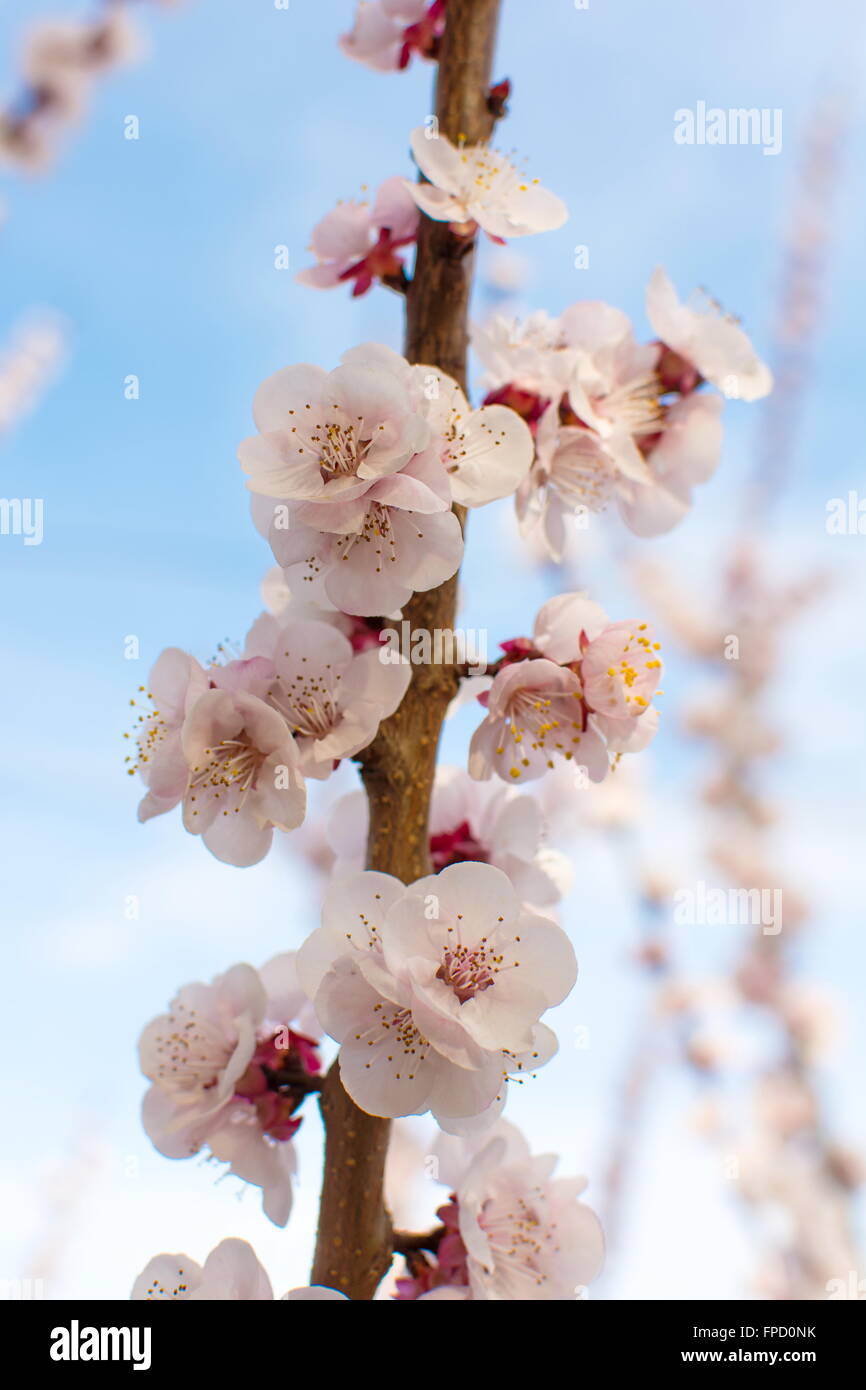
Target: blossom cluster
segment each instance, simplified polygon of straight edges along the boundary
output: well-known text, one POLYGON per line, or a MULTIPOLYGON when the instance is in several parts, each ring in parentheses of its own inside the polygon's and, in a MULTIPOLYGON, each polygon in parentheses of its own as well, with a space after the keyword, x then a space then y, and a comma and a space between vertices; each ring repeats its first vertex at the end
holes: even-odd
MULTIPOLYGON (((145 1128, 159 1151, 177 1159, 203 1152, 261 1191, 264 1213, 279 1226, 288 1221, 300 1108, 319 1089, 321 1035, 339 1045, 339 1083, 360 1111, 386 1119, 431 1114, 442 1132, 442 1174, 450 1193, 435 1233, 408 1243, 399 1299, 503 1300, 580 1298, 602 1265, 603 1241, 596 1215, 580 1201, 584 1180, 553 1177, 554 1158, 533 1155, 522 1136, 500 1117, 509 1091, 553 1057, 558 1043, 547 1019, 576 983, 577 965, 570 938, 550 913, 568 886, 568 866, 546 842, 542 805, 515 784, 573 768, 601 784, 624 754, 643 750, 656 732, 661 657, 647 622, 614 620, 582 592, 546 601, 529 637, 513 637, 481 678, 453 670, 484 708, 463 768, 438 770, 426 838, 432 872, 410 882, 363 866, 369 814, 360 791, 333 806, 328 832, 336 858, 318 926, 299 947, 260 968, 237 964, 211 983, 186 985, 140 1038, 145 1128)), ((536 317, 522 330, 498 319, 474 336, 487 375, 487 399, 474 408, 460 383, 433 364, 412 362, 378 342, 346 351, 332 370, 301 362, 265 379, 252 402, 255 431, 238 449, 255 520, 279 567, 266 583, 267 606, 241 647, 205 664, 173 647, 153 667, 129 762, 145 783, 142 821, 181 806, 184 826, 229 865, 250 866, 264 858, 277 831, 292 831, 305 820, 308 780, 325 781, 344 760, 362 758, 410 690, 412 664, 384 642, 383 619, 398 619, 411 599, 453 579, 462 563, 464 510, 514 497, 525 526, 540 522, 552 552, 563 553, 565 515, 615 500, 631 529, 647 535, 666 529, 686 512, 691 486, 711 474, 718 453, 720 399, 697 389, 707 382, 749 400, 764 394, 771 382, 740 327, 720 314, 682 307, 663 272, 656 272, 647 305, 658 341, 639 346, 625 316, 603 304, 576 304, 556 321, 536 317)), ((297 276, 308 287, 409 290, 408 252, 428 219, 459 265, 481 232, 498 242, 560 227, 568 215, 562 200, 488 143, 451 142, 432 119, 410 136, 419 179, 388 178, 369 201, 342 203, 315 226, 310 245, 315 262, 297 276)), ((273 1299, 273 1286, 249 1245, 226 1240, 200 1265, 185 1255, 159 1254, 135 1281, 134 1299, 273 1299)), ((414 55, 436 60, 448 15, 445 0, 378 0, 361 5, 343 52, 377 70, 403 69, 414 55)), ((292 1289, 287 1299, 344 1299, 335 1289, 292 1289)))
MULTIPOLYGON (((425 1244, 405 1255, 405 1273, 395 1281, 393 1297, 402 1301, 506 1301, 573 1300, 585 1297, 603 1262, 604 1244, 599 1218, 581 1199, 586 1184, 583 1178, 554 1177, 555 1155, 532 1155, 523 1135, 512 1125, 501 1120, 483 1136, 457 1139, 442 1135, 437 1145, 438 1180, 452 1188, 450 1198, 437 1212, 441 1225, 425 1244)), ((185 1254, 163 1254, 154 1257, 136 1279, 131 1296, 134 1300, 189 1301, 271 1301, 274 1297, 272 1282, 247 1241, 225 1240, 210 1253, 202 1266, 185 1254)), ((316 1286, 292 1289, 281 1297, 290 1301, 345 1301, 345 1295, 331 1288, 316 1286)))
POLYGON ((151 670, 148 694, 153 706, 138 716, 136 761, 129 771, 138 771, 148 790, 138 809, 142 822, 182 804, 184 828, 200 836, 216 858, 240 867, 256 864, 270 850, 274 828, 289 831, 302 823, 306 809, 306 779, 324 780, 343 758, 351 757, 372 740, 381 722, 399 706, 410 680, 409 663, 380 661, 375 638, 363 625, 356 636, 352 623, 324 610, 311 617, 290 607, 281 617, 265 614, 252 628, 242 657, 203 666, 193 656, 173 647, 163 652, 151 670))
POLYGON ((453 1188, 449 1201, 436 1212, 443 1225, 432 1252, 412 1252, 407 1259, 407 1273, 397 1284, 399 1299, 493 1301, 573 1300, 583 1298, 603 1263, 604 1241, 598 1217, 579 1199, 587 1184, 584 1178, 552 1177, 558 1161, 554 1155, 533 1155, 521 1132, 502 1119, 486 1134, 457 1141, 443 1135, 436 1147, 440 1150, 439 1179, 453 1188))
POLYGON ((468 771, 479 780, 489 779, 494 773, 505 781, 534 780, 562 763, 573 763, 592 782, 602 782, 623 753, 640 751, 651 741, 658 727, 658 712, 652 704, 662 667, 658 644, 648 622, 611 621, 602 608, 580 592, 559 595, 540 608, 531 639, 515 639, 503 645, 507 651, 500 670, 479 698, 488 714, 472 738, 468 771))
POLYGON ((411 364, 381 344, 368 343, 348 351, 333 372, 307 365, 284 368, 259 387, 252 410, 259 433, 240 444, 239 457, 254 496, 253 515, 268 540, 292 591, 318 603, 361 616, 389 615, 406 604, 412 593, 436 587, 456 573, 463 555, 462 527, 451 505, 476 507, 512 494, 529 473, 533 451, 530 430, 513 412, 498 404, 472 410, 458 384, 436 367, 411 364))
POLYGON ((25 40, 21 66, 26 89, 17 102, 0 114, 0 160, 29 171, 39 171, 49 164, 63 129, 80 121, 89 105, 95 84, 104 75, 141 57, 145 49, 142 37, 125 4, 113 4, 92 20, 78 18, 40 21, 30 27, 25 40))
POLYGON ((466 861, 448 867, 407 887, 389 875, 370 871, 335 878, 326 896, 321 927, 309 937, 298 952, 298 974, 325 1031, 341 1044, 340 1065, 343 1085, 363 1111, 389 1117, 432 1112, 442 1128, 458 1131, 480 1114, 492 1120, 504 1104, 507 1078, 533 1072, 554 1054, 557 1042, 541 1016, 570 992, 577 971, 569 938, 556 923, 525 908, 506 874, 490 865, 466 861))
POLYGON ((275 957, 259 970, 240 963, 210 983, 187 984, 177 994, 166 1013, 154 1019, 143 1031, 139 1044, 140 1066, 151 1083, 143 1102, 142 1117, 145 1130, 157 1149, 169 1158, 187 1158, 205 1149, 235 1176, 261 1189, 264 1213, 278 1225, 285 1225, 290 1214, 295 1157, 291 1141, 301 1122, 295 1113, 309 1093, 319 1088, 318 1023, 298 982, 294 954, 286 953, 275 957))
POLYGON ((506 403, 526 420, 536 440, 532 471, 516 497, 518 517, 524 534, 537 528, 551 556, 561 560, 567 543, 567 517, 578 517, 585 526, 588 516, 614 502, 625 524, 638 536, 660 535, 678 524, 690 508, 692 487, 711 478, 720 455, 722 397, 754 402, 771 390, 772 377, 739 324, 711 301, 683 304, 661 267, 652 276, 647 293, 647 314, 657 338, 648 344, 640 344, 625 313, 599 301, 580 301, 555 319, 540 311, 521 323, 499 315, 474 330, 472 344, 486 371, 487 403, 506 403), (699 389, 707 384, 717 387, 718 395, 699 389))
POLYGON ((454 235, 468 245, 480 229, 497 243, 563 226, 568 214, 563 200, 528 175, 512 156, 483 144, 453 143, 435 127, 423 126, 411 132, 411 150, 422 179, 416 183, 393 175, 382 183, 372 203, 351 201, 340 203, 313 228, 310 249, 317 262, 297 275, 298 282, 320 290, 352 281, 354 297, 366 293, 376 280, 397 289, 405 289, 408 279, 402 256, 395 254, 417 240, 420 212, 433 221, 446 223, 454 235))

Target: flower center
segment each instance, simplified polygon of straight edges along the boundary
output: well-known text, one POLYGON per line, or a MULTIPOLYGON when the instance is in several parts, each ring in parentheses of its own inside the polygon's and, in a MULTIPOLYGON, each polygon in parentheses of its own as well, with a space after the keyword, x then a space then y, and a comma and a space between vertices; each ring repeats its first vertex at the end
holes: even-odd
MULTIPOLYGON (((340 720, 336 696, 329 686, 327 677, 308 673, 302 674, 298 673, 287 682, 279 677, 269 691, 268 702, 284 717, 296 736, 318 739, 326 737, 340 720)), ((328 664, 326 671, 332 670, 328 664)))
MULTIPOLYGON (((494 1199, 486 1203, 479 1217, 479 1224, 487 1236, 493 1249, 496 1266, 505 1272, 539 1286, 544 1284, 548 1277, 542 1268, 543 1260, 559 1251, 555 1226, 545 1224, 531 1193, 524 1197, 514 1197, 506 1204, 494 1199)), ((543 1197, 538 1188, 535 1195, 543 1197)))
POLYGON ((453 830, 430 836, 429 850, 434 871, 438 873, 444 867, 463 862, 489 862, 488 853, 474 837, 468 821, 464 821, 453 830))
POLYGON ((314 1086, 309 1081, 321 1070, 316 1043, 307 1037, 284 1028, 260 1041, 246 1071, 236 1085, 234 1096, 254 1106, 261 1131, 277 1141, 289 1140, 298 1130, 302 1120, 292 1117, 314 1086))
POLYGON ((243 806, 250 791, 255 789, 258 774, 266 756, 251 743, 248 737, 242 732, 240 738, 224 740, 214 748, 205 749, 206 763, 191 770, 190 779, 190 802, 195 803, 196 797, 195 792, 205 792, 218 801, 232 792, 238 796, 234 809, 238 813, 243 806))
POLYGON ((219 1075, 231 1058, 234 1049, 222 1030, 185 1003, 178 1002, 166 1019, 166 1031, 160 1034, 155 1043, 156 1062, 152 1078, 163 1087, 173 1092, 181 1092, 212 1089, 217 1083, 219 1075))
POLYGON ((462 1005, 494 984, 496 974, 502 965, 503 956, 495 954, 484 938, 477 946, 470 947, 460 944, 446 950, 435 977, 450 987, 462 1005))
POLYGON ((375 561, 375 573, 381 573, 385 562, 396 563, 397 558, 395 538, 389 508, 373 502, 366 511, 361 528, 355 533, 337 538, 337 552, 340 560, 347 560, 354 546, 362 543, 373 546, 375 561))

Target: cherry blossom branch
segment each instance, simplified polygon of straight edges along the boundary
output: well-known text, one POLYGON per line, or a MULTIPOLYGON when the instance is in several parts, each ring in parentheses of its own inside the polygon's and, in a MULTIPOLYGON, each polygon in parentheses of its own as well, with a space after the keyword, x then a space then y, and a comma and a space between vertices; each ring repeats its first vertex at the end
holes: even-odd
MULTIPOLYGON (((362 1112, 347 1095, 340 1079, 338 1058, 328 1074, 320 1104, 326 1133, 324 1174, 312 1282, 340 1290, 353 1299, 370 1299, 393 1259, 394 1239, 384 1201, 384 1171, 391 1122, 362 1112)), ((412 682, 396 714, 381 726, 378 736, 362 756, 362 774, 371 810, 367 865, 410 883, 430 872, 427 828, 439 737, 448 704, 458 688, 455 668, 436 663, 414 668, 412 682)), ((474 251, 445 224, 423 218, 419 231, 415 274, 407 290, 406 358, 436 366, 465 387, 469 308, 474 251)), ((481 142, 488 139, 496 119, 487 101, 500 0, 451 0, 439 61, 436 94, 437 130, 453 141, 481 142)), ((450 629, 455 620, 457 575, 435 590, 415 595, 404 611, 413 628, 450 629)))

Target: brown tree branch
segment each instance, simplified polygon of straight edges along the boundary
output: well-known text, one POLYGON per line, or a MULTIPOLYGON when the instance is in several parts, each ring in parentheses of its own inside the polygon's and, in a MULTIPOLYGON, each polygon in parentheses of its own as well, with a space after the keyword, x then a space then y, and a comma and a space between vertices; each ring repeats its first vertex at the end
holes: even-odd
MULTIPOLYGON (((369 1300, 391 1264, 394 1237, 384 1201, 384 1171, 391 1122, 369 1115, 356 1107, 341 1085, 338 1058, 327 1077, 320 1104, 326 1131, 325 1164, 312 1282, 339 1289, 353 1299, 369 1300)), ((457 688, 459 678, 453 665, 414 666, 412 682, 397 713, 384 723, 361 761, 370 814, 367 867, 389 873, 409 884, 430 871, 427 827, 439 736, 447 707, 457 688)), ((474 254, 447 226, 422 216, 414 277, 407 293, 406 354, 409 360, 438 366, 465 387, 469 307, 474 254)), ((462 137, 471 145, 489 139, 495 118, 487 102, 500 0, 450 0, 438 68, 435 108, 440 132, 455 142, 462 137)), ((435 590, 414 596, 403 613, 414 628, 451 629, 455 620, 457 576, 435 590)))

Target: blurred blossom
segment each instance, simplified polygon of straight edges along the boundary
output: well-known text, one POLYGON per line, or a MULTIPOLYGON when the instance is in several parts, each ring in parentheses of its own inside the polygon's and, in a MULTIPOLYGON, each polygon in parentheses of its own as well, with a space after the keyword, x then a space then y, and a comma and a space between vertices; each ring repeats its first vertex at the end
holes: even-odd
POLYGON ((62 365, 65 349, 65 333, 59 320, 51 317, 24 319, 15 329, 11 338, 0 355, 0 434, 5 433, 34 408, 62 365))

